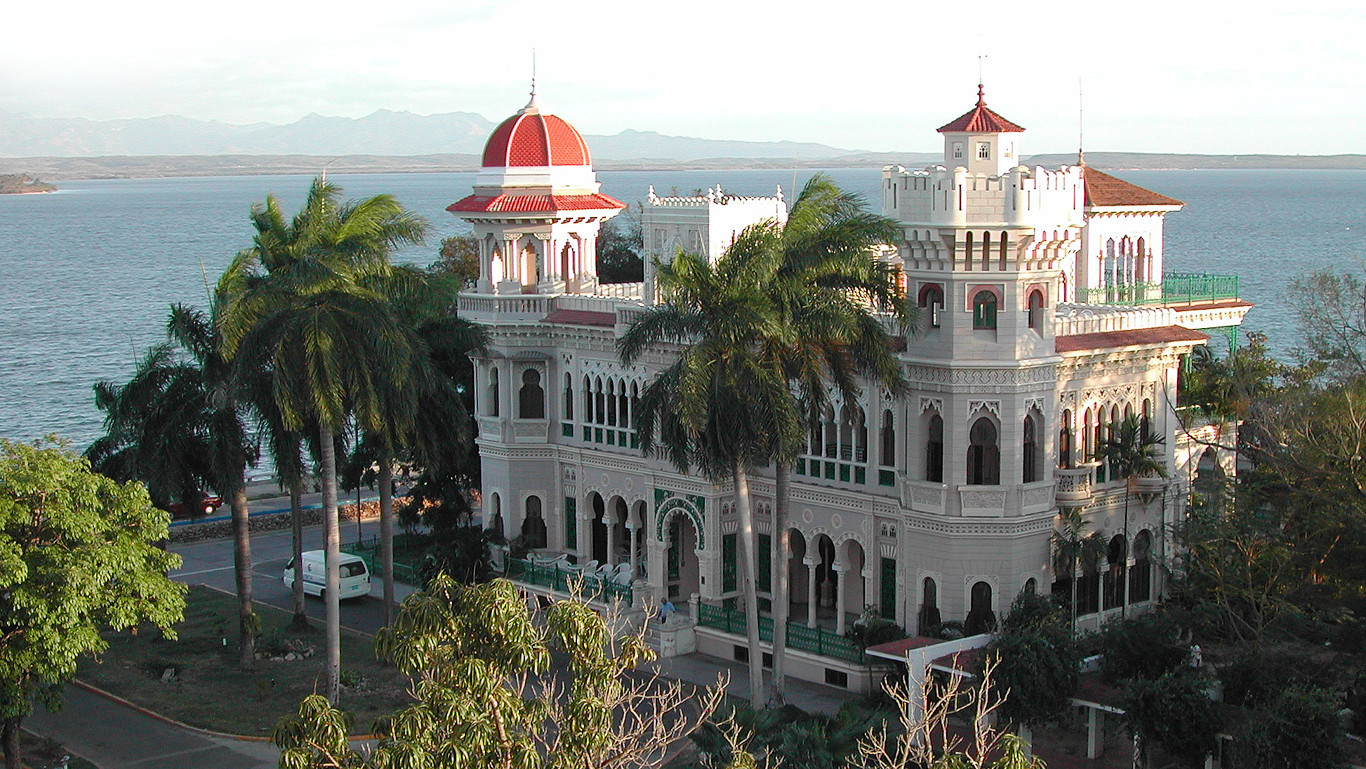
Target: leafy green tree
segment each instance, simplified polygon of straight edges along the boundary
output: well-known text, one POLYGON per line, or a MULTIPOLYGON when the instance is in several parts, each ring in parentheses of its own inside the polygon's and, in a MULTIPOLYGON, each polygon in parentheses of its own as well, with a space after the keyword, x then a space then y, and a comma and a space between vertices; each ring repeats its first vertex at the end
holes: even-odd
POLYGON ((1154 680, 1177 669, 1188 659, 1189 650, 1180 643, 1179 628, 1169 615, 1161 612, 1152 612, 1130 619, 1108 623, 1100 630, 1100 644, 1102 652, 1101 672, 1108 683, 1115 684, 1134 679, 1154 680))
POLYGON ((1222 711, 1209 695, 1212 678, 1190 667, 1179 667, 1173 671, 1152 679, 1139 678, 1130 680, 1124 687, 1125 706, 1125 722, 1137 741, 1136 751, 1140 767, 1149 766, 1151 747, 1155 746, 1180 760, 1184 766, 1201 766, 1206 755, 1214 751, 1217 745, 1217 736, 1223 729, 1222 711))
POLYGON ((472 234, 449 236, 442 240, 438 260, 430 268, 431 272, 448 275, 456 281, 459 287, 471 287, 477 282, 479 275, 479 241, 472 234))
POLYGON ((795 330, 786 324, 768 290, 781 263, 781 255, 770 248, 772 224, 747 227, 714 265, 706 258, 680 252, 671 263, 657 266, 661 301, 640 314, 617 342, 621 358, 628 366, 664 343, 682 347, 677 359, 657 376, 643 391, 635 420, 643 452, 658 451, 682 471, 694 466, 713 482, 731 479, 736 499, 749 656, 751 703, 762 702, 763 689, 755 572, 755 538, 749 486, 750 475, 804 435, 803 423, 777 358, 777 349, 796 345, 795 330))
POLYGON ((1227 763, 1246 769, 1339 769, 1348 765, 1345 737, 1338 713, 1338 703, 1330 691, 1293 684, 1274 693, 1267 702, 1249 714, 1234 732, 1227 754, 1227 763))
POLYGON ((987 648, 987 654, 996 660, 992 683, 997 689, 1001 704, 1000 713, 1013 722, 1032 728, 1061 718, 1067 711, 1079 681, 1080 654, 1066 616, 1050 598, 1022 592, 1015 600, 996 637, 987 648))
POLYGON ((637 203, 601 225, 598 236, 596 249, 598 278, 603 283, 630 283, 643 281, 643 235, 641 219, 643 210, 642 204, 637 203))
POLYGON ((580 601, 557 601, 538 618, 513 583, 501 579, 475 586, 461 585, 440 574, 424 590, 406 599, 396 621, 377 635, 376 650, 412 680, 417 702, 379 721, 374 732, 378 739, 370 751, 351 747, 344 736, 350 716, 316 695, 302 701, 298 714, 281 722, 273 734, 285 769, 336 767, 407 767, 438 766, 448 769, 574 769, 656 767, 663 763, 669 745, 692 731, 716 709, 720 691, 704 692, 635 670, 653 656, 639 633, 621 632, 613 618, 604 618, 580 601))
POLYGON ((103 652, 108 643, 99 635, 104 629, 123 630, 149 621, 173 639, 174 625, 183 615, 185 587, 166 578, 166 571, 180 566, 180 558, 154 546, 167 535, 169 514, 154 508, 144 486, 134 482, 121 484, 91 470, 89 463, 54 438, 33 444, 0 443, 0 718, 3 722, 3 746, 7 769, 20 768, 19 728, 37 700, 50 709, 61 707, 61 686, 75 675, 78 659, 103 652))
POLYGON ((367 430, 385 430, 386 398, 402 390, 412 367, 415 345, 411 329, 395 314, 384 294, 365 284, 368 279, 390 273, 389 255, 397 245, 420 242, 426 225, 389 196, 381 195, 353 203, 339 202, 341 190, 320 178, 313 183, 302 211, 287 223, 275 197, 253 207, 254 247, 241 251, 219 281, 222 311, 217 314, 224 357, 245 370, 264 370, 285 429, 315 431, 322 475, 327 570, 325 586, 327 670, 326 692, 333 703, 339 694, 340 654, 339 580, 340 533, 337 515, 336 439, 351 417, 367 430))
POLYGON ((1356 275, 1324 269, 1292 283, 1293 305, 1300 321, 1300 329, 1310 356, 1324 365, 1330 380, 1337 382, 1354 382, 1366 376, 1366 282, 1356 275))

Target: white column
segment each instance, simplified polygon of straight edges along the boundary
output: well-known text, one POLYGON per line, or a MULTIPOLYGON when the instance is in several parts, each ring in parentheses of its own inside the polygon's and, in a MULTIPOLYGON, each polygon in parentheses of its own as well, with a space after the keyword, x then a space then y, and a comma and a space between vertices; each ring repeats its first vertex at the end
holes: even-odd
POLYGON ((1091 706, 1088 710, 1087 746, 1087 758, 1093 760, 1099 758, 1103 749, 1103 713, 1097 708, 1091 706))
POLYGON ((846 627, 846 619, 845 614, 847 587, 845 580, 846 566, 837 562, 832 568, 835 574, 836 606, 837 624, 836 631, 840 636, 844 635, 846 627))
POLYGON ((817 594, 816 575, 818 562, 808 557, 803 560, 808 569, 808 610, 807 625, 811 628, 816 628, 816 622, 817 594))
POLYGON ((616 526, 615 513, 608 502, 609 507, 604 514, 605 521, 607 525, 607 534, 606 538, 607 550, 605 557, 604 563, 610 564, 614 563, 615 552, 616 548, 616 526))
POLYGON ((627 533, 629 541, 629 560, 631 571, 631 577, 634 581, 638 573, 638 566, 639 562, 637 542, 637 526, 633 524, 627 524, 627 533))

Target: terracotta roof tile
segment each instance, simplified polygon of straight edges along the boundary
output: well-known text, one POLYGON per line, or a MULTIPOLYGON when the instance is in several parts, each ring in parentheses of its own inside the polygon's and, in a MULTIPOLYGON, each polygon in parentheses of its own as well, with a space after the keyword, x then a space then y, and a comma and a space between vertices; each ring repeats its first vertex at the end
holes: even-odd
POLYGON ((553 324, 596 326, 603 327, 614 327, 616 323, 616 313, 578 310, 557 309, 548 314, 542 321, 553 324))
POLYGON ((489 167, 591 166, 591 155, 584 139, 572 125, 555 115, 542 115, 530 107, 502 122, 490 136, 484 150, 482 166, 489 167))
POLYGON ((1109 332, 1104 332, 1057 337, 1055 341, 1055 350, 1060 353, 1099 349, 1104 349, 1144 345, 1168 344, 1186 342, 1202 343, 1208 340, 1208 335, 1202 332, 1179 326, 1163 326, 1158 327, 1109 332))
POLYGON ((624 209, 626 205, 610 196, 601 193, 586 195, 508 195, 486 196, 470 195, 448 206, 447 210, 453 212, 513 213, 550 213, 562 211, 603 210, 624 209))
POLYGON ((979 83, 978 98, 977 103, 973 109, 951 122, 939 128, 938 133, 989 133, 1024 132, 1024 128, 1002 117, 997 113, 986 107, 982 86, 979 83))
POLYGON ((1151 191, 1089 167, 1083 166, 1083 172, 1086 207, 1113 207, 1184 206, 1182 201, 1151 191))

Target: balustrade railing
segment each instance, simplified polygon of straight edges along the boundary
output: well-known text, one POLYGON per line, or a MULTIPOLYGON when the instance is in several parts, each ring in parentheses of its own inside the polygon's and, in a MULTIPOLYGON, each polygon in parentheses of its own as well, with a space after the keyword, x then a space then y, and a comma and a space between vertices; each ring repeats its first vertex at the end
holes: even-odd
MULTIPOLYGON (((789 620, 787 624, 786 642, 788 647, 849 662, 867 665, 867 659, 863 648, 847 638, 820 627, 812 628, 789 620)), ((727 633, 742 636, 747 635, 747 623, 743 611, 709 604, 700 604, 698 623, 727 633)), ((759 616, 759 636, 762 641, 772 642, 774 623, 772 618, 759 616)))
POLYGON ((548 588, 568 596, 576 593, 584 600, 608 603, 618 599, 630 607, 633 597, 630 586, 584 574, 577 570, 561 568, 557 566, 537 564, 527 560, 508 558, 506 576, 514 581, 548 588))
POLYGON ((1238 276, 1200 273, 1168 273, 1163 276, 1161 283, 1144 282, 1118 285, 1109 285, 1096 288, 1078 288, 1076 302, 1080 304, 1131 306, 1144 305, 1193 304, 1239 298, 1238 276))

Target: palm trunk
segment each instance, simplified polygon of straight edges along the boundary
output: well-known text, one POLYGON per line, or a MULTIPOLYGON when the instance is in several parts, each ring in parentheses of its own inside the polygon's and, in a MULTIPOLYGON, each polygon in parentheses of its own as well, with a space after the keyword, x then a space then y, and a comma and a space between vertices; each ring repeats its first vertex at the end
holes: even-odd
POLYGON ((1132 476, 1126 483, 1126 491, 1124 503, 1123 523, 1124 529, 1124 551, 1121 555, 1120 563, 1121 567, 1122 583, 1120 591, 1121 609, 1121 618, 1127 618, 1128 592, 1129 578, 1127 564, 1129 554, 1131 547, 1129 539, 1129 503, 1131 495, 1130 489, 1133 482, 1132 476))
POLYGON ((785 665, 786 627, 790 610, 790 572, 789 568, 790 550, 788 519, 789 493, 791 469, 785 462, 779 461, 776 466, 775 485, 775 502, 773 526, 773 605, 773 648, 772 683, 770 705, 778 708, 785 704, 785 665))
POLYGON ((734 479, 737 515, 739 520, 740 546, 744 565, 742 577, 749 663, 750 704, 757 709, 763 701, 762 652, 760 645, 759 620, 757 603, 755 558, 756 552, 754 529, 747 472, 741 461, 737 461, 734 470, 734 479))
POLYGON ((20 728, 23 718, 22 716, 12 716, 4 719, 2 744, 5 757, 5 769, 22 769, 20 752, 19 737, 20 728))
POLYGON ((238 601, 239 627, 240 665, 244 670, 254 667, 254 637, 257 629, 252 596, 253 584, 249 512, 244 479, 240 479, 231 493, 232 524, 234 543, 234 563, 238 601))
POLYGON ((304 585, 302 554, 303 550, 302 500, 303 490, 303 480, 301 475, 290 482, 292 553, 294 576, 292 591, 294 617, 291 625, 296 629, 307 629, 308 623, 304 585))
POLYGON ((323 482, 322 486, 325 532, 325 589, 324 593, 325 613, 326 681, 325 691, 329 702, 335 706, 339 702, 340 686, 340 619, 339 592, 340 526, 338 521, 336 458, 333 430, 327 426, 320 426, 319 437, 323 482))
POLYGON ((393 530, 393 470, 392 461, 385 452, 380 458, 378 475, 380 508, 380 536, 383 588, 384 618, 385 627, 391 625, 394 619, 395 596, 394 573, 393 530))

